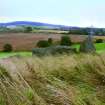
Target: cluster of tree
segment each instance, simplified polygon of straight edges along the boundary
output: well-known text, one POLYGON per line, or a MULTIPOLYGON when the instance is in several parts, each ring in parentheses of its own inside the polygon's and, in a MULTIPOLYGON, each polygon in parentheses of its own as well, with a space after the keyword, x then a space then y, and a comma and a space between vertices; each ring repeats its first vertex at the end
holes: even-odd
POLYGON ((37 42, 37 46, 40 47, 48 47, 52 45, 53 43, 53 39, 52 38, 48 38, 48 40, 41 40, 37 42))
POLYGON ((103 35, 101 36, 105 35, 105 30, 103 29, 98 29, 95 31, 95 35, 101 35, 99 36, 103 35))
MULTIPOLYGON (((48 47, 53 45, 53 39, 52 38, 48 38, 48 40, 41 40, 37 42, 37 47, 48 47)), ((71 46, 72 44, 72 42, 69 36, 62 36, 60 41, 60 45, 65 46, 71 46)))
POLYGON ((9 32, 11 30, 9 28, 5 27, 0 27, 0 32, 9 32))
POLYGON ((88 35, 89 34, 88 29, 82 28, 78 29, 75 29, 69 30, 68 34, 72 34, 83 35, 88 35))
MULTIPOLYGON (((90 34, 90 30, 92 29, 89 28, 80 28, 76 29, 73 29, 69 30, 68 34, 82 35, 86 35, 90 34)), ((96 35, 105 35, 105 30, 100 28, 94 28, 93 30, 93 34, 96 35)))
MULTIPOLYGON (((42 29, 42 27, 38 27, 26 26, 18 26, 16 27, 0 27, 0 32, 12 32, 17 33, 21 32, 26 33, 30 33, 34 31, 32 30, 38 30, 42 29)), ((88 28, 73 28, 72 30, 72 28, 68 30, 70 31, 66 34, 82 35, 86 35, 90 34, 90 30, 92 29, 88 28)), ((99 28, 93 28, 94 35, 105 35, 105 29, 99 28)))
POLYGON ((16 33, 22 32, 22 33, 26 32, 24 33, 29 33, 33 31, 33 27, 27 26, 20 26, 16 27, 0 27, 0 31, 1 33, 6 32, 7 33, 11 32, 16 33))

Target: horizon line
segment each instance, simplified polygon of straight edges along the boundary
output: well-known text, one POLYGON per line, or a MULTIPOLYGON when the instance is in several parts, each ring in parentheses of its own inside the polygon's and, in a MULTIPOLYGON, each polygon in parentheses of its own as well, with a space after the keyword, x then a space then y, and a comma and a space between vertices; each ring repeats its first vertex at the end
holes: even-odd
POLYGON ((17 22, 27 22, 40 23, 52 25, 59 25, 69 27, 74 27, 87 28, 91 28, 91 26, 93 26, 93 28, 105 28, 105 27, 97 27, 93 25, 88 26, 84 26, 76 25, 72 25, 60 24, 47 22, 36 21, 28 20, 12 20, 14 21, 10 21, 0 22, 0 24, 3 24, 17 22))

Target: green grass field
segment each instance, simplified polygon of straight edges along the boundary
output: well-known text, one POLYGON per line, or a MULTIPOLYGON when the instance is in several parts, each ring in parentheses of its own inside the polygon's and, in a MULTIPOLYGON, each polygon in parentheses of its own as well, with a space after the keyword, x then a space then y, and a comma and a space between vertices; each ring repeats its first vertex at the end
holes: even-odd
POLYGON ((97 52, 104 52, 105 50, 105 43, 99 43, 95 44, 95 45, 97 52))
POLYGON ((9 52, 11 53, 5 52, 0 52, 0 58, 5 58, 16 55, 25 56, 31 56, 33 54, 30 52, 9 52))
MULTIPOLYGON (((5 58, 16 55, 25 56, 31 56, 33 54, 30 52, 12 52, 10 53, 0 52, 0 58, 5 58)), ((104 52, 105 50, 105 43, 96 43, 95 46, 98 54, 99 53, 104 52)), ((79 50, 80 44, 77 44, 75 45, 72 46, 76 48, 79 50)))
MULTIPOLYGON (((105 43, 96 43, 95 45, 97 53, 100 53, 105 51, 105 43)), ((77 48, 79 51, 80 45, 81 44, 75 44, 77 45, 73 45, 73 47, 77 48)))

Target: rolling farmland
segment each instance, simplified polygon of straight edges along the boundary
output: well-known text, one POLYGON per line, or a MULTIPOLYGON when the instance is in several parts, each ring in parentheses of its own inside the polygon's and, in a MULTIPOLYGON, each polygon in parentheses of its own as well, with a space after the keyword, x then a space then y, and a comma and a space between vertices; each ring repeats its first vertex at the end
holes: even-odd
MULTIPOLYGON (((3 46, 3 45, 7 43, 12 44, 14 50, 17 51, 30 51, 34 46, 35 48, 35 46, 37 42, 38 41, 44 39, 42 40, 47 40, 49 38, 53 38, 54 41, 59 41, 62 35, 63 34, 51 34, 37 33, 2 33, 4 34, 0 34, 0 50, 2 50, 3 46)), ((70 35, 71 38, 73 42, 81 42, 84 38, 85 37, 73 35, 70 35)))
MULTIPOLYGON (((39 40, 48 40, 46 39, 51 38, 55 41, 59 41, 61 37, 63 34, 59 34, 47 33, 3 33, 1 34, 0 35, 0 51, 1 51, 4 45, 4 44, 8 43, 12 45, 15 52, 16 51, 31 51, 33 47, 34 48, 36 44, 39 40)), ((82 42, 85 38, 87 36, 83 35, 85 36, 81 35, 69 35, 72 41, 72 42, 77 43, 82 42)), ((105 39, 105 36, 100 36, 102 37, 98 36, 95 36, 95 39, 100 38, 105 39)))

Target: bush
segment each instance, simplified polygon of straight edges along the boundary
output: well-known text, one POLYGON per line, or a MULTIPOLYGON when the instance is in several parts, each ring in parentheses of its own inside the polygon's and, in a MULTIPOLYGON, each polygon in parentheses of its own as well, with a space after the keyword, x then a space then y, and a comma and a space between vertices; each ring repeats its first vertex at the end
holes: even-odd
POLYGON ((62 36, 61 39, 60 45, 68 46, 72 45, 72 44, 71 40, 69 36, 62 36))
POLYGON ((37 44, 38 47, 44 47, 42 48, 46 47, 49 47, 50 45, 48 41, 44 40, 40 40, 37 44))
POLYGON ((53 39, 52 38, 48 38, 48 42, 51 46, 53 42, 53 39))
POLYGON ((103 40, 101 39, 96 39, 96 43, 103 43, 103 40))
POLYGON ((3 48, 3 51, 6 52, 11 52, 13 49, 11 44, 5 44, 3 48))
POLYGON ((32 30, 32 27, 29 26, 25 28, 25 32, 28 33, 32 32, 33 28, 32 30))

